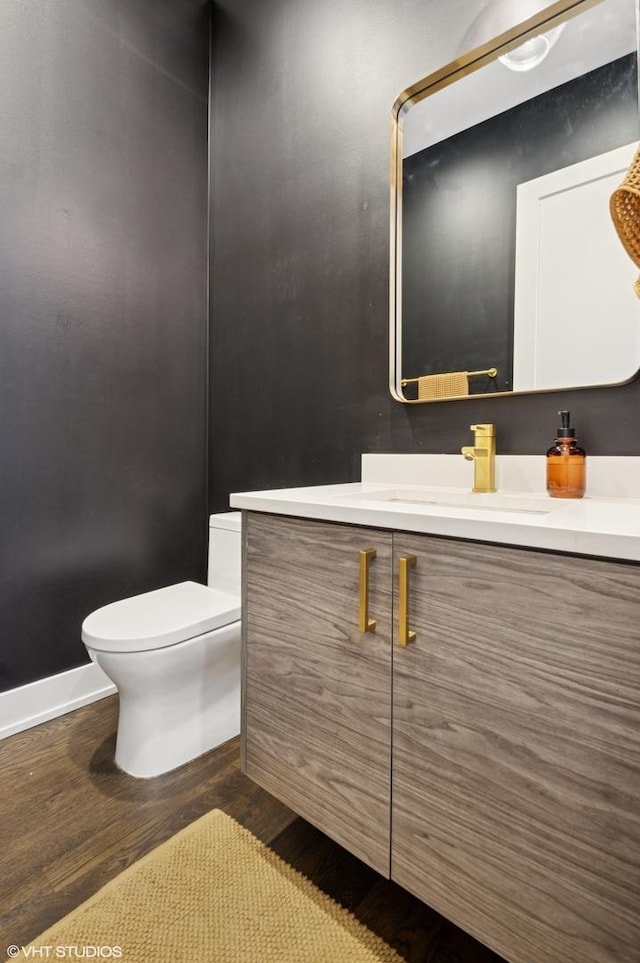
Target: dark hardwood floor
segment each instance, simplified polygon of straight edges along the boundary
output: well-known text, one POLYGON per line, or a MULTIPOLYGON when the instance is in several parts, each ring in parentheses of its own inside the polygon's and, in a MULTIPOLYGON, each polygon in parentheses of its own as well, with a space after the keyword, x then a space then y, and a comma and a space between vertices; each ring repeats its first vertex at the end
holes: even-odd
POLYGON ((242 775, 239 765, 239 740, 234 740, 167 775, 148 780, 136 780, 118 771, 113 762, 117 716, 117 697, 113 696, 0 742, 0 955, 11 944, 25 944, 84 900, 132 862, 211 809, 218 808, 231 815, 397 949, 409 963, 502 963, 499 958, 400 888, 376 874, 242 775))

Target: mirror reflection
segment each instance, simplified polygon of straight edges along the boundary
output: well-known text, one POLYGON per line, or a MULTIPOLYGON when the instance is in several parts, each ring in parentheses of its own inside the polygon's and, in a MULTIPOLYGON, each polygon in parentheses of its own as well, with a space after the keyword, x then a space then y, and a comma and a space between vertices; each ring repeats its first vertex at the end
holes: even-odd
POLYGON ((556 4, 461 60, 462 68, 447 68, 415 85, 396 101, 392 161, 392 231, 391 392, 400 401, 424 401, 489 393, 522 392, 619 383, 634 377, 640 365, 640 303, 633 289, 638 272, 619 242, 609 215, 609 197, 623 179, 635 152, 639 134, 635 0, 603 0, 599 3, 556 4))

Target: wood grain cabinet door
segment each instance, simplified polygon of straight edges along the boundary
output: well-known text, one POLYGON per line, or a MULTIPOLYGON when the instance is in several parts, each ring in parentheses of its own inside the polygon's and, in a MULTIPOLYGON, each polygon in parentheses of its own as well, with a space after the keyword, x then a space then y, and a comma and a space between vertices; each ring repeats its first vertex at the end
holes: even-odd
POLYGON ((389 876, 392 533, 250 512, 245 517, 243 636, 243 766, 245 773, 299 814, 382 874, 389 876), (375 630, 363 633, 359 629, 360 552, 375 548, 377 553, 370 563, 369 617, 376 622, 375 630))
POLYGON ((416 565, 410 569, 409 621, 417 639, 405 648, 394 646, 392 878, 513 963, 638 963, 640 959, 640 566, 412 535, 396 536, 395 555, 416 555, 416 565))

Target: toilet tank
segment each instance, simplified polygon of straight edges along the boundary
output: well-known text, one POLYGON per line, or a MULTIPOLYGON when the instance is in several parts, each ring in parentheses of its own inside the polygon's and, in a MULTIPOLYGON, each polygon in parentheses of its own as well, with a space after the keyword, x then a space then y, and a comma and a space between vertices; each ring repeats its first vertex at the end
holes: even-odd
POLYGON ((239 595, 241 591, 241 512, 227 512, 226 513, 212 514, 209 519, 209 535, 208 574, 207 583, 211 587, 239 595))

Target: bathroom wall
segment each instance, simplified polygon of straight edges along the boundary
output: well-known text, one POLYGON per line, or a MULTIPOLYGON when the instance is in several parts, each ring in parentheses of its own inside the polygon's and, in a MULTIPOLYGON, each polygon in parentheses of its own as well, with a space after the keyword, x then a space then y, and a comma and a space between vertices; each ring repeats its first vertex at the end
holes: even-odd
POLYGON ((218 0, 214 23, 213 73, 212 336, 210 507, 225 508, 229 491, 357 480, 361 451, 455 452, 470 438, 469 425, 479 420, 496 422, 499 453, 544 453, 555 433, 558 408, 571 408, 580 439, 593 454, 640 454, 639 381, 619 387, 409 406, 393 402, 388 392, 388 178, 390 111, 397 94, 416 80, 451 60, 466 45, 463 38, 479 11, 476 0, 284 0, 218 0))
POLYGON ((0 7, 0 537, 0 689, 8 689, 88 661, 79 631, 84 614, 110 600, 180 579, 204 577, 206 558, 206 326, 208 10, 203 0, 2 0, 0 7))

